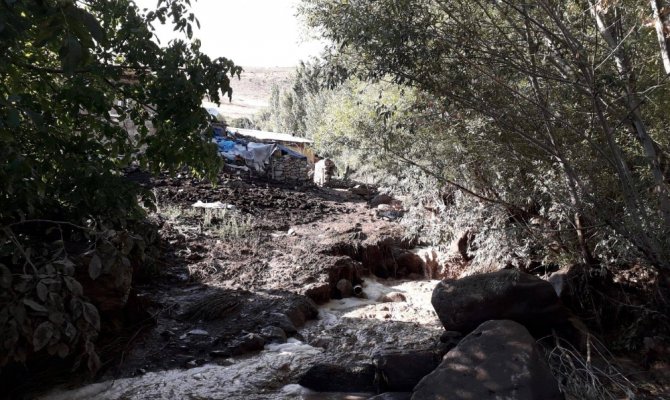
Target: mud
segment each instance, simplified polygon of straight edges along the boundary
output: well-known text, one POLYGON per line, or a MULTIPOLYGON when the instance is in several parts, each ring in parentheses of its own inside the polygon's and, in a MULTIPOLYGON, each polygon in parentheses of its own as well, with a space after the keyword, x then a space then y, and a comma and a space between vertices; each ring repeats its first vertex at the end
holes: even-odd
POLYGON ((119 341, 101 345, 107 363, 95 383, 85 386, 69 384, 43 395, 45 399, 89 399, 201 398, 224 399, 366 399, 374 393, 314 393, 298 385, 299 377, 315 364, 353 365, 371 363, 377 353, 392 350, 441 350, 440 337, 444 332, 429 300, 437 278, 454 275, 459 271, 441 271, 434 252, 431 265, 410 251, 415 244, 404 240, 401 225, 379 217, 367 205, 368 198, 349 193, 345 186, 331 189, 285 185, 228 175, 213 185, 188 178, 144 180, 158 198, 158 212, 153 216, 161 228, 163 254, 159 271, 134 285, 134 303, 140 305, 145 317, 119 341), (230 204, 226 211, 192 209, 196 201, 230 204), (342 279, 363 289, 360 297, 344 297, 342 279))
POLYGON ((365 198, 351 193, 344 188, 335 189, 293 186, 255 180, 242 176, 223 176, 216 186, 186 177, 143 181, 156 194, 158 210, 154 217, 159 224, 163 250, 162 265, 156 276, 135 285, 135 297, 143 305, 152 322, 140 326, 97 379, 118 384, 101 383, 63 394, 51 394, 48 398, 85 398, 93 393, 100 398, 140 398, 165 396, 165 390, 185 397, 228 398, 310 398, 310 392, 294 385, 300 374, 317 362, 353 363, 359 360, 370 362, 376 352, 387 349, 409 349, 428 348, 438 343, 441 330, 429 300, 435 281, 423 280, 425 273, 421 260, 406 250, 412 244, 402 239, 402 228, 396 223, 381 219, 368 206, 365 198), (362 296, 345 298, 336 285, 342 280, 363 287, 362 296), (191 207, 196 201, 225 203, 226 210, 202 210, 191 207), (383 296, 395 292, 396 303, 383 296))

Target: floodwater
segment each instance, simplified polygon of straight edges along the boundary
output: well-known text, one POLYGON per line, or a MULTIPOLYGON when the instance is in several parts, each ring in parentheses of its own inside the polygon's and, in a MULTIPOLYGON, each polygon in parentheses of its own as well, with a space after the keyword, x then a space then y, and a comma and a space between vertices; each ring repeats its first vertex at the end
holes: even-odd
POLYGON ((140 376, 96 383, 72 390, 55 390, 41 398, 45 400, 72 400, 97 399, 105 400, 184 399, 249 399, 356 400, 370 398, 375 393, 317 393, 295 384, 297 378, 313 365, 324 362, 337 363, 370 362, 373 354, 381 350, 427 348, 436 342, 441 332, 441 327, 430 303, 430 296, 437 281, 387 281, 370 278, 364 284, 364 292, 368 298, 350 298, 332 301, 321 306, 318 320, 310 322, 299 332, 304 341, 293 338, 282 344, 268 344, 262 352, 242 357, 228 359, 218 364, 209 364, 195 368, 150 372, 140 376), (401 301, 389 302, 379 301, 382 296, 391 294, 401 301))

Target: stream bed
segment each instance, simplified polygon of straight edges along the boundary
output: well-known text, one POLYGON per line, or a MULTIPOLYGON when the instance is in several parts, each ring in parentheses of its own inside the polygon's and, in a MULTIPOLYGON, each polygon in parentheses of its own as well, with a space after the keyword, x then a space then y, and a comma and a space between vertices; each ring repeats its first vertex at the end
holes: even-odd
POLYGON ((364 299, 355 297, 331 301, 320 306, 318 319, 307 323, 296 336, 283 343, 267 344, 262 352, 231 358, 189 369, 174 369, 146 373, 139 376, 100 382, 74 389, 57 389, 41 397, 42 400, 127 399, 301 399, 307 400, 326 399, 352 400, 369 398, 375 393, 317 393, 296 384, 299 376, 317 363, 348 364, 358 362, 371 362, 374 353, 385 350, 425 349, 435 344, 443 330, 431 306, 430 298, 437 281, 395 281, 370 278, 364 281, 364 299))

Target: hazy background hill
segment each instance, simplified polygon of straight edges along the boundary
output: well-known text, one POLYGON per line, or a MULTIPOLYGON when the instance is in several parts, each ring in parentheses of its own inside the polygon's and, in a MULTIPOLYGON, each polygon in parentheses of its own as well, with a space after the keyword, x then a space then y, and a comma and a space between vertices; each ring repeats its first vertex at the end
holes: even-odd
POLYGON ((273 85, 277 85, 281 89, 285 88, 291 84, 291 79, 295 71, 295 67, 245 67, 240 80, 234 79, 231 83, 233 90, 233 96, 231 102, 224 100, 219 108, 222 115, 229 121, 236 118, 246 117, 251 118, 259 111, 268 106, 273 85))

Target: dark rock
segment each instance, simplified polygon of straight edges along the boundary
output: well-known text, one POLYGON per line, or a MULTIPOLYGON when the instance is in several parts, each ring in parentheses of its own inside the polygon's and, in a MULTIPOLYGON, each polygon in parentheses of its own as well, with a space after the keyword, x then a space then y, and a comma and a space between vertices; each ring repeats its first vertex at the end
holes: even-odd
POLYGON ((444 348, 448 351, 455 347, 462 340, 463 336, 460 332, 452 331, 445 331, 440 337, 440 342, 444 348))
POLYGON ((457 347, 448 352, 437 369, 422 379, 414 390, 412 399, 419 400, 442 399, 459 400, 484 399, 545 400, 560 400, 564 398, 541 353, 536 344, 535 340, 523 326, 512 320, 486 321, 460 342, 457 347))
POLYGON ((377 194, 370 202, 370 206, 371 208, 375 208, 380 205, 383 204, 389 204, 393 201, 393 197, 389 195, 385 194, 377 194))
POLYGON ((311 299, 318 304, 322 304, 328 302, 331 298, 331 288, 329 282, 318 282, 316 283, 312 283, 305 285, 301 293, 311 299))
POLYGON ((404 294, 400 292, 390 292, 380 296, 377 301, 382 302, 406 302, 406 298, 404 294))
POLYGON ((350 281, 346 279, 341 279, 337 282, 336 287, 340 294, 342 298, 352 297, 351 296, 353 292, 353 287, 351 281, 350 281))
POLYGON ((316 305, 313 301, 308 298, 302 298, 301 301, 295 303, 289 308, 285 312, 286 315, 295 327, 302 327, 305 323, 308 320, 316 318, 318 315, 318 310, 316 305))
POLYGON ((288 337, 293 334, 297 333, 297 329, 293 323, 286 314, 280 313, 272 313, 269 318, 269 321, 271 325, 278 327, 284 331, 288 337))
POLYGON ((441 322, 447 330, 468 333, 485 321, 499 319, 510 319, 525 325, 533 334, 542 335, 548 332, 552 326, 563 325, 567 319, 567 311, 561 305, 551 284, 537 277, 515 270, 502 270, 497 272, 475 275, 460 279, 441 281, 434 290, 431 301, 441 322))
POLYGON ((210 351, 209 355, 214 358, 223 358, 230 357, 232 354, 230 350, 228 349, 225 349, 221 350, 216 350, 210 351))
POLYGON ((253 333, 249 333, 238 339, 229 345, 230 353, 232 355, 239 355, 247 353, 252 352, 263 350, 265 344, 265 340, 262 336, 253 333))
POLYGON ((406 276, 410 274, 418 274, 423 276, 425 273, 425 263, 421 257, 414 253, 409 251, 397 249, 394 255, 394 259, 397 265, 398 275, 402 276, 406 276))
POLYGON ((277 326, 267 326, 260 331, 260 335, 266 340, 266 342, 282 343, 286 342, 287 338, 286 334, 284 330, 277 326))
POLYGON ((298 382, 301 385, 309 389, 320 392, 376 392, 374 383, 375 375, 375 367, 371 364, 361 364, 345 366, 330 364, 317 364, 309 369, 305 374, 301 376, 298 382))
POLYGON ((373 360, 377 370, 377 381, 379 389, 385 391, 410 392, 422 378, 434 370, 440 364, 441 356, 445 353, 439 354, 431 350, 392 350, 388 351, 382 351, 374 355, 373 360))

